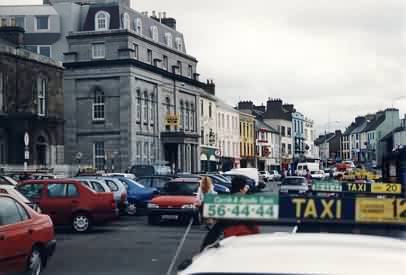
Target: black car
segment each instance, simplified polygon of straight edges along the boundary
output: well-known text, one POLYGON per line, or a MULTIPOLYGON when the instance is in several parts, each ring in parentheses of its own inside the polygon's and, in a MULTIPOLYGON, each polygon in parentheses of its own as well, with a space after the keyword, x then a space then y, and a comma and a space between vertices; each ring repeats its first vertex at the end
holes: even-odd
POLYGON ((217 176, 216 174, 201 174, 202 177, 209 177, 212 181, 213 184, 218 184, 226 187, 230 189, 231 189, 231 180, 227 180, 217 176))
POLYGON ((230 179, 231 182, 233 178, 237 177, 241 177, 245 179, 247 185, 249 185, 250 189, 249 188, 249 193, 252 193, 257 191, 256 185, 254 180, 244 175, 238 174, 230 174, 226 173, 228 174, 223 174, 223 176, 229 179, 230 179))

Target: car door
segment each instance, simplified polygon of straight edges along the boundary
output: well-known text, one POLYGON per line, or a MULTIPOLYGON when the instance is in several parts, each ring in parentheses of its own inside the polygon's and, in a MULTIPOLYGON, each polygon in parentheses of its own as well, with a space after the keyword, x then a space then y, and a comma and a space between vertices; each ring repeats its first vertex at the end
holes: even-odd
POLYGON ((5 272, 18 272, 23 271, 26 266, 27 260, 32 247, 31 233, 30 228, 32 222, 28 213, 20 203, 9 197, 0 196, 0 271, 5 272))
POLYGON ((71 219, 71 215, 73 208, 75 204, 79 203, 78 199, 72 198, 67 196, 67 190, 68 184, 64 183, 53 182, 49 182, 46 187, 45 194, 45 198, 41 200, 41 209, 44 209, 45 214, 49 215, 54 223, 54 224, 58 225, 69 224, 71 219))

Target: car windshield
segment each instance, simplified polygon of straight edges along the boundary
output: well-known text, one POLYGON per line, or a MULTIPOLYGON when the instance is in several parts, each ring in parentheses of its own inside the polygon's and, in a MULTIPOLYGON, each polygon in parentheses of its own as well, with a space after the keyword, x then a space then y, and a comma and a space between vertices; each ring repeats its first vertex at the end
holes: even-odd
POLYGON ((199 186, 199 182, 168 182, 165 186, 163 192, 164 193, 174 195, 192 195, 196 194, 199 186))
POLYGON ((282 181, 282 185, 302 185, 306 182, 304 178, 286 178, 282 181))

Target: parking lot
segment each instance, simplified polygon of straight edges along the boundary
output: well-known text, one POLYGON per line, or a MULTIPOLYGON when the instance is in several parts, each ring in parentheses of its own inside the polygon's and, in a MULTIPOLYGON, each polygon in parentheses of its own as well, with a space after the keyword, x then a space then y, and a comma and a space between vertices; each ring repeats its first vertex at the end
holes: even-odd
MULTIPOLYGON (((83 234, 76 234, 67 229, 61 228, 56 229, 57 243, 56 252, 44 273, 46 275, 75 275, 79 274, 96 275, 104 274, 125 275, 141 274, 146 275, 166 274, 177 247, 186 229, 186 225, 181 225, 174 223, 165 223, 158 226, 151 226, 147 224, 147 218, 143 216, 130 217, 124 216, 118 220, 104 227, 96 227, 92 232, 83 234)), ((187 238, 176 265, 185 259, 190 258, 198 252, 203 238, 207 231, 203 226, 193 226, 187 238)), ((261 231, 265 232, 282 231, 288 231, 292 229, 285 227, 263 227, 261 231)), ((264 192, 269 192, 273 189, 272 185, 264 192)))

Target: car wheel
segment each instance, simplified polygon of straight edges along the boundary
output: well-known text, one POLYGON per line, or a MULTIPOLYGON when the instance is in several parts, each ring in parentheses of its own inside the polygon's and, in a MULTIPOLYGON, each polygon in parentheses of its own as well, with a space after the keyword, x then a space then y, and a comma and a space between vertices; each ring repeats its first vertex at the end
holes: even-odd
POLYGON ((80 233, 89 231, 91 227, 91 220, 88 214, 81 212, 83 213, 79 213, 75 214, 72 220, 72 226, 74 231, 80 233))
POLYGON ((159 224, 159 223, 161 219, 161 217, 157 215, 148 215, 148 224, 151 225, 155 225, 159 224))
POLYGON ((137 208, 135 204, 128 204, 128 205, 125 210, 125 213, 128 215, 133 216, 137 214, 137 208))
POLYGON ((36 247, 34 247, 28 260, 28 268, 26 272, 23 274, 28 275, 40 275, 42 270, 42 261, 41 254, 40 250, 36 247))

